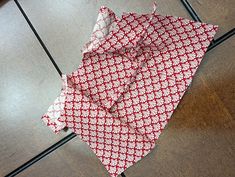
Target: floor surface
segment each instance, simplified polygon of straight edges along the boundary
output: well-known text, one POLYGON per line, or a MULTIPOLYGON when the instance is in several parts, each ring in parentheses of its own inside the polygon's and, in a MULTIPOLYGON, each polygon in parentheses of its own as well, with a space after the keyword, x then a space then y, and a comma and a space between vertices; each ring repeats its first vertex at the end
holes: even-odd
MULTIPOLYGON (((186 93, 167 126, 160 137, 156 148, 148 155, 138 163, 126 170, 125 175, 129 177, 222 177, 235 177, 235 171, 235 52, 235 36, 233 36, 207 53, 194 78, 192 85, 186 93)), ((0 1, 0 127, 0 176, 4 176, 45 149, 70 133, 71 132, 63 132, 58 135, 53 134, 51 130, 42 124, 40 118, 60 92, 61 86, 60 76, 45 52, 14 1, 0 1)), ((110 0, 59 0, 55 1, 47 0, 19 0, 19 2, 59 68, 64 73, 69 73, 76 69, 81 61, 81 49, 84 43, 88 40, 95 22, 98 10, 101 5, 108 6, 120 15, 124 11, 131 11, 144 13, 152 11, 153 0, 122 0, 118 1, 110 0)), ((109 176, 102 164, 91 151, 88 146, 77 137, 70 141, 20 173, 16 176, 25 177, 104 177, 109 176)), ((216 38, 224 34, 235 26, 235 1, 231 0, 220 1, 216 0, 188 0, 201 17, 202 21, 219 25, 219 30, 216 38)), ((158 13, 191 18, 180 0, 157 0, 158 13)))

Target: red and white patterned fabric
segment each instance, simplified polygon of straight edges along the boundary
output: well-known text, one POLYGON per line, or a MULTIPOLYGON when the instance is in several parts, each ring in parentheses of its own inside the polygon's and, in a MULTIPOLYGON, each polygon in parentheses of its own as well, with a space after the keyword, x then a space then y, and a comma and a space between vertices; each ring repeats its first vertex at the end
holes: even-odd
POLYGON ((125 13, 119 18, 111 10, 106 7, 101 7, 99 13, 97 21, 90 41, 84 46, 82 63, 77 70, 70 74, 62 75, 63 85, 61 94, 49 108, 47 113, 41 118, 53 131, 57 133, 65 127, 69 128, 78 135, 81 139, 87 143, 101 161, 112 177, 116 177, 126 169, 145 156, 154 148, 156 141, 169 120, 174 110, 190 84, 195 73, 207 49, 217 30, 217 26, 193 21, 178 17, 160 15, 155 12, 148 14, 125 13))

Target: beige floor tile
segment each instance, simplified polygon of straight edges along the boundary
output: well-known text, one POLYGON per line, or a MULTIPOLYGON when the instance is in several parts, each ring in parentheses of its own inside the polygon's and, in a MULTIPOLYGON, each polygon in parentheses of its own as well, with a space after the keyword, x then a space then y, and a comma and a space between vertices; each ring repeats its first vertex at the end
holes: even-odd
POLYGON ((19 177, 39 176, 54 177, 109 177, 109 174, 99 160, 91 150, 87 144, 83 142, 77 137, 68 143, 63 146, 59 149, 55 151, 48 156, 21 173, 19 177))
POLYGON ((59 135, 55 135, 41 122, 40 118, 47 109, 52 101, 54 100, 60 91, 60 78, 53 66, 39 44, 20 12, 17 8, 13 1, 9 1, 0 5, 0 91, 0 177, 11 171, 63 137, 65 133, 59 135))
POLYGON ((221 36, 222 35, 233 28, 234 28, 235 24, 235 1, 233 0, 188 0, 200 17, 202 21, 210 23, 219 25, 219 30, 216 36, 217 37, 221 36))
MULTIPOLYGON (((152 11, 153 0, 148 0, 144 1, 140 0, 127 0, 115 1, 103 0, 99 1, 83 0, 52 1, 48 0, 37 1, 25 0, 19 0, 20 3, 45 43, 51 52, 55 60, 64 73, 71 72, 77 68, 81 60, 81 51, 82 47, 89 38, 96 20, 99 7, 102 5, 108 6, 120 15, 124 11, 131 11, 144 13, 152 11)), ((158 8, 158 12, 177 16, 188 17, 188 14, 179 0, 157 0, 158 8)))

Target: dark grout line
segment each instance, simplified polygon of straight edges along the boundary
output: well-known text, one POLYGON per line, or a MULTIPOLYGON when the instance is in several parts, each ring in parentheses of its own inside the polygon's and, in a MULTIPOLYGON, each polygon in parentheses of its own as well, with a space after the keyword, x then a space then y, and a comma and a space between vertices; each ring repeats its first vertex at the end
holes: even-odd
POLYGON ((66 143, 75 137, 76 137, 76 134, 74 133, 70 133, 70 134, 63 138, 59 141, 43 151, 28 161, 23 164, 19 167, 14 170, 5 176, 6 177, 13 177, 20 173, 35 163, 49 154, 66 143))
POLYGON ((233 29, 229 31, 223 35, 218 38, 219 39, 214 40, 214 42, 209 46, 207 51, 209 51, 217 46, 229 38, 235 34, 235 28, 233 28, 233 29))
POLYGON ((121 173, 121 177, 126 177, 124 173, 121 173))
POLYGON ((196 11, 195 11, 187 0, 181 0, 182 4, 184 5, 191 17, 192 17, 194 21, 197 21, 202 22, 198 15, 197 15, 196 11))
POLYGON ((14 1, 22 14, 30 27, 33 32, 37 38, 42 47, 48 56, 55 68, 61 77, 62 73, 61 70, 59 68, 51 55, 47 48, 42 40, 33 26, 31 22, 27 16, 23 9, 19 3, 18 0, 14 0, 14 1))

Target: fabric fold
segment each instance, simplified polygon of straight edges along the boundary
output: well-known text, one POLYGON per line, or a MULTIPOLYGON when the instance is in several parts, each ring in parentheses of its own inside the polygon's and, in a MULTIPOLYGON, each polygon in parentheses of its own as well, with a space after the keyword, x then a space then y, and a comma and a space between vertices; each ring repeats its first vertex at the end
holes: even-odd
POLYGON ((66 127, 66 125, 64 121, 60 121, 61 117, 63 116, 63 112, 65 108, 65 104, 67 92, 67 79, 66 75, 63 74, 62 77, 62 86, 60 95, 58 96, 54 102, 48 109, 47 113, 45 113, 42 117, 43 122, 48 126, 56 133, 57 133, 66 127))

